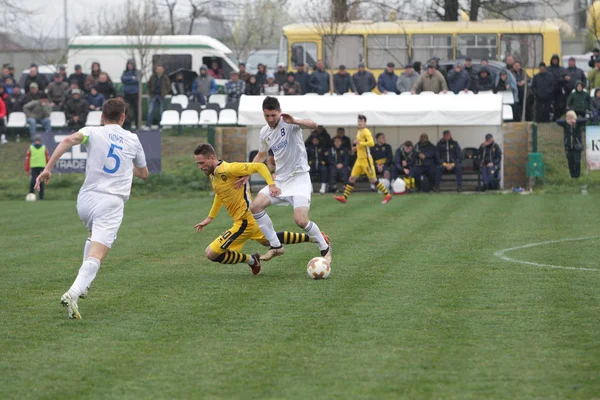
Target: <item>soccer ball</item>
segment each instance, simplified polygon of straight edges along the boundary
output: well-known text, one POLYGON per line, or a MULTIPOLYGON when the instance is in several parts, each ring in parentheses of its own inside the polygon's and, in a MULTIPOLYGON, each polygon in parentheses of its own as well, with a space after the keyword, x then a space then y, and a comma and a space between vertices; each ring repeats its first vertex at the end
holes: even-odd
POLYGON ((329 264, 325 258, 321 257, 315 257, 308 262, 307 269, 308 276, 312 279, 316 280, 321 279, 325 279, 329 276, 331 272, 331 268, 329 264))
POLYGON ((25 198, 25 201, 28 202, 35 202, 37 199, 36 195, 33 193, 28 193, 25 198))

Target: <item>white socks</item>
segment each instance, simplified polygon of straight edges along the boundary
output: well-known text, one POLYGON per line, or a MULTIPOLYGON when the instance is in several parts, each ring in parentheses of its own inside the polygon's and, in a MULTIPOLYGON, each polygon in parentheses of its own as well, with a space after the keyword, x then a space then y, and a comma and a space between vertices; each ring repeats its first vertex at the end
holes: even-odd
POLYGON ((98 271, 101 265, 99 260, 95 258, 88 258, 82 265, 76 278, 72 286, 68 291, 68 292, 74 300, 77 300, 82 293, 90 286, 92 282, 95 278, 98 271))
POLYGON ((87 238, 84 246, 83 261, 81 262, 85 262, 87 260, 90 246, 91 246, 91 239, 89 238, 87 238))
POLYGON ((325 183, 321 183, 321 187, 320 192, 326 192, 326 190, 327 184, 325 183))
POLYGON ((310 221, 304 229, 307 234, 314 242, 318 244, 320 250, 326 250, 330 246, 326 242, 319 228, 316 223, 310 221))
POLYGON ((266 212, 264 210, 259 213, 253 215, 266 239, 269 241, 271 247, 277 248, 282 246, 280 241, 274 228, 272 221, 266 212))

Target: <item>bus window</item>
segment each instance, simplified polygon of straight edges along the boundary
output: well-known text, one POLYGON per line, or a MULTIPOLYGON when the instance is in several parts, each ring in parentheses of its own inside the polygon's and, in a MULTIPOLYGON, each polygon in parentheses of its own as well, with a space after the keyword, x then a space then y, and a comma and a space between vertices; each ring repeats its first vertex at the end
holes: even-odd
POLYGON ((152 56, 152 64, 154 67, 159 64, 163 65, 165 72, 167 75, 176 70, 181 69, 192 70, 192 56, 189 54, 182 54, 178 55, 170 54, 156 54, 152 56))
POLYGON ((407 36, 405 35, 369 35, 367 38, 367 66, 371 69, 382 69, 386 67, 388 62, 394 62, 400 69, 409 64, 407 36))
POLYGON ((470 57, 474 59, 480 59, 497 60, 498 56, 497 51, 497 35, 485 35, 481 34, 475 35, 457 35, 457 58, 461 58, 470 57))
POLYGON ((507 55, 512 55, 517 60, 519 60, 524 68, 537 68, 539 63, 543 61, 543 56, 542 52, 543 48, 543 39, 542 35, 536 34, 507 34, 501 36, 501 50, 502 58, 505 59, 507 55))
POLYGON ((292 45, 292 62, 294 69, 298 63, 302 63, 306 65, 311 68, 316 64, 317 60, 317 44, 313 42, 297 42, 292 45))
POLYGON ((438 57, 442 60, 449 60, 453 59, 452 40, 452 35, 412 35, 412 61, 419 61, 425 63, 433 57, 438 57))
POLYGON ((364 52, 364 40, 363 36, 354 35, 338 36, 326 36, 323 36, 324 60, 326 68, 337 68, 340 64, 352 69, 357 68, 359 63, 364 62, 363 54, 364 52), (335 44, 333 60, 330 60, 330 48, 332 44, 335 44), (330 61, 333 65, 327 65, 330 61))
POLYGON ((278 63, 283 63, 285 68, 287 69, 288 63, 288 41, 286 37, 284 36, 283 35, 280 41, 280 46, 278 56, 278 63))

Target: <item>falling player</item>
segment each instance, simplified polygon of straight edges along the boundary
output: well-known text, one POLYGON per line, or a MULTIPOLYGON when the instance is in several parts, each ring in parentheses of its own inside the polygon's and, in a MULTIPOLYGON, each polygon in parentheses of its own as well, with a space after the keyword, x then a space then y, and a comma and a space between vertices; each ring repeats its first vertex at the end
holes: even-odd
POLYGON ((364 174, 367 176, 372 184, 376 185, 377 189, 383 193, 384 197, 382 204, 387 204, 392 198, 385 186, 377 179, 372 156, 369 148, 374 146, 374 140, 370 131, 366 126, 367 118, 363 115, 358 115, 358 132, 354 142, 354 146, 357 156, 356 161, 352 169, 350 177, 345 189, 343 196, 333 196, 336 200, 342 203, 346 203, 348 198, 354 189, 357 178, 364 174))
MULTIPOLYGON (((260 253, 255 253, 251 255, 240 253, 244 245, 248 240, 254 240, 268 247, 269 243, 264 236, 249 210, 250 197, 246 186, 235 188, 235 181, 241 177, 245 177, 257 172, 267 181, 269 194, 274 197, 279 196, 280 191, 274 182, 267 167, 261 163, 230 163, 218 160, 214 148, 208 144, 201 144, 194 151, 194 155, 197 166, 210 178, 215 195, 212 207, 207 218, 195 226, 198 232, 202 232, 207 225, 215 219, 223 204, 235 224, 211 243, 205 250, 206 256, 209 260, 223 264, 248 263, 254 275, 261 271, 260 253)), ((276 234, 280 242, 287 244, 298 243, 311 241, 307 235, 290 232, 280 232, 276 234)))
MULTIPOLYGON (((271 220, 265 209, 270 205, 284 205, 291 204, 294 208, 294 220, 319 247, 320 253, 330 264, 332 260, 332 252, 331 247, 317 225, 309 219, 309 212, 312 189, 306 150, 302 133, 302 128, 316 129, 317 125, 314 121, 296 119, 290 115, 282 113, 278 99, 273 97, 266 97, 263 103, 263 112, 267 125, 261 129, 259 151, 253 161, 260 163, 264 162, 268 154, 269 149, 273 151, 275 160, 276 174, 275 183, 282 193, 278 196, 274 196, 267 187, 262 189, 250 205, 250 209, 261 230, 270 244, 270 249, 261 259, 266 261, 274 257, 283 255, 284 249, 271 220)), ((237 185, 242 185, 247 182, 247 178, 238 180, 237 185)))
POLYGON ((75 145, 85 144, 88 151, 85 180, 79 192, 77 203, 78 215, 90 233, 85 245, 83 261, 73 285, 61 298, 61 303, 67 308, 70 319, 81 319, 78 307, 78 299, 84 295, 96 276, 102 262, 115 240, 123 218, 124 206, 130 195, 133 176, 144 179, 148 177, 145 155, 138 136, 122 128, 127 112, 126 105, 121 99, 111 99, 103 104, 102 115, 103 127, 85 127, 67 137, 57 146, 43 172, 37 178, 36 187, 49 182, 52 168, 62 155, 75 145))

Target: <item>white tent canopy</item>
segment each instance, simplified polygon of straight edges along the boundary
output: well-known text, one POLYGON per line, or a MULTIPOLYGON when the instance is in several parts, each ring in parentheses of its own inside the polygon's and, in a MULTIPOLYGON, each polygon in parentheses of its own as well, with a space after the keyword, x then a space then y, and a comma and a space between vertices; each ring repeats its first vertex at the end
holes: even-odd
MULTIPOLYGON (((369 125, 388 126, 502 126, 502 95, 484 95, 457 96, 440 94, 431 96, 405 96, 278 96, 283 111, 297 118, 307 118, 324 125, 346 125, 351 121, 355 121, 358 114, 365 114, 369 125)), ((262 107, 264 96, 241 96, 238 114, 239 125, 261 126, 265 124, 262 107)))

